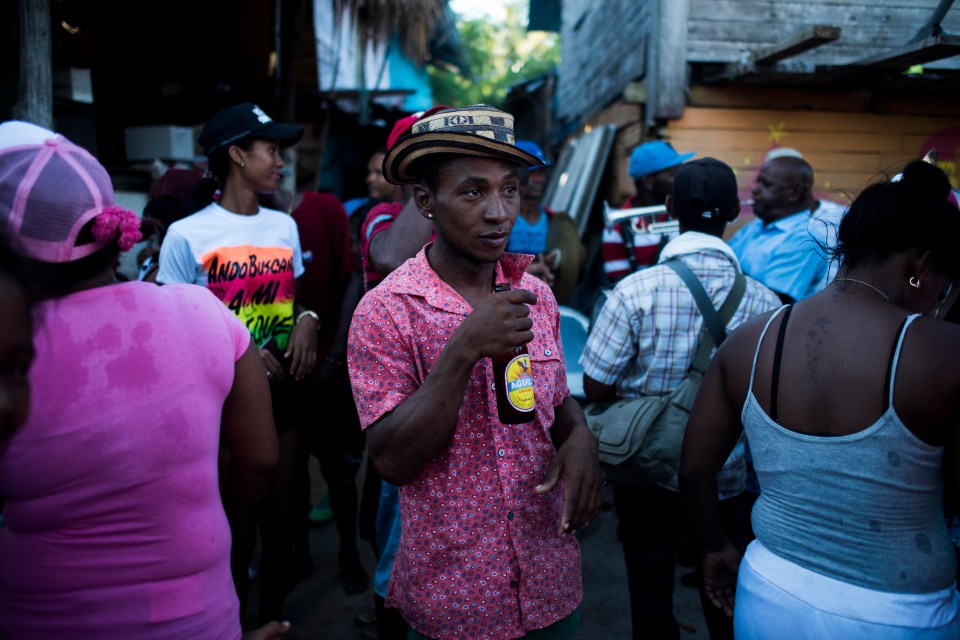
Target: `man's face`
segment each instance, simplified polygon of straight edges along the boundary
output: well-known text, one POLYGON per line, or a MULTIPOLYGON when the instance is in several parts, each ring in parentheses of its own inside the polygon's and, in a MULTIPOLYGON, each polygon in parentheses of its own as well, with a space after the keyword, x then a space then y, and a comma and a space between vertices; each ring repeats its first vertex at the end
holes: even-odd
POLYGON ((753 206, 754 214, 765 222, 771 222, 783 217, 782 213, 788 210, 797 200, 797 177, 791 169, 783 163, 773 160, 763 166, 756 180, 752 193, 754 202, 753 206))
POLYGON ((498 159, 462 157, 448 162, 441 168, 436 193, 421 184, 416 187, 415 199, 422 213, 432 214, 438 243, 470 262, 479 264, 496 262, 503 253, 520 209, 519 184, 516 165, 498 159))
POLYGON ((673 185, 674 178, 680 167, 679 165, 656 172, 647 177, 647 183, 654 201, 657 204, 663 204, 667 196, 671 194, 673 185))
POLYGON ((539 201, 543 197, 549 177, 549 170, 544 168, 529 171, 526 185, 521 185, 522 198, 539 201))
POLYGON ((366 182, 369 197, 377 200, 394 201, 399 201, 401 192, 401 188, 388 182, 384 178, 382 172, 382 166, 385 155, 384 153, 377 152, 370 157, 367 167, 366 182))

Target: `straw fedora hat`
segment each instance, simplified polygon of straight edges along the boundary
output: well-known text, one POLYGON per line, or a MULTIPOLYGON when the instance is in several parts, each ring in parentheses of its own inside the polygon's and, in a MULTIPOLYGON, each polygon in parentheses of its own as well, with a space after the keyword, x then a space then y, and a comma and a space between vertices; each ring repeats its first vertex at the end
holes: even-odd
POLYGON ((527 167, 537 167, 543 164, 541 160, 516 146, 513 126, 514 120, 513 115, 486 105, 474 105, 465 107, 433 107, 411 125, 409 132, 400 136, 390 148, 383 161, 383 177, 394 185, 414 182, 425 164, 443 157, 460 156, 485 157, 505 160, 527 167))

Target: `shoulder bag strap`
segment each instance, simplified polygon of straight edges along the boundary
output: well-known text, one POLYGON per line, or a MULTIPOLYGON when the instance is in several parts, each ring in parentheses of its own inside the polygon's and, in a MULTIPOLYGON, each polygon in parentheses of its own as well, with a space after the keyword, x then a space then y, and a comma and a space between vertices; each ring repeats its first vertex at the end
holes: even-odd
POLYGON ((618 226, 627 254, 627 259, 630 265, 630 274, 634 273, 638 270, 638 266, 635 250, 635 240, 632 228, 629 220, 625 220, 620 222, 618 226))
POLYGON ((704 372, 709 363, 711 348, 715 345, 719 346, 726 339, 726 332, 725 327, 740 304, 745 288, 746 283, 745 278, 741 272, 737 270, 734 284, 721 307, 718 313, 713 304, 696 275, 677 257, 662 263, 676 272, 691 292, 704 320, 706 329, 711 340, 701 339, 692 364, 693 369, 704 372))

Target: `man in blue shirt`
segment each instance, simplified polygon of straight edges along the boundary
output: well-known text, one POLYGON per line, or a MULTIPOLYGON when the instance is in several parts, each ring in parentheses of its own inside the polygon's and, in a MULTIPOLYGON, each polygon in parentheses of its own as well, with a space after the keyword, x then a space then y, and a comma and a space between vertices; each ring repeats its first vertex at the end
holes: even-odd
POLYGON ((808 230, 813 174, 809 164, 800 158, 785 156, 768 161, 761 170, 753 190, 755 221, 744 226, 729 242, 737 255, 744 272, 769 287, 785 302, 803 299, 818 291, 827 276, 828 260, 825 252, 808 230))
POLYGON ((527 271, 552 286, 555 279, 554 252, 547 253, 547 239, 550 220, 553 213, 540 205, 548 181, 551 164, 545 160, 542 150, 535 142, 528 140, 516 140, 516 146, 539 159, 544 164, 532 167, 519 170, 520 184, 521 208, 506 248, 507 252, 530 254, 537 257, 527 271))

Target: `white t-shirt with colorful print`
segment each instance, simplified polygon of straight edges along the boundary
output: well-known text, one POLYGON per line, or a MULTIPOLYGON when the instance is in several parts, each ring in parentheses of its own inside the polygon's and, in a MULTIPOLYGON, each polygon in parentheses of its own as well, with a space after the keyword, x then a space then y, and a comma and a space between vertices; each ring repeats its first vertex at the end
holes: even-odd
POLYGON ((253 215, 234 214, 213 203, 196 213, 171 225, 161 247, 158 280, 161 284, 190 283, 207 287, 245 324, 258 346, 264 346, 272 337, 280 350, 285 350, 294 322, 295 279, 304 272, 298 230, 295 222, 290 216, 278 211, 261 207, 258 213, 253 215))

